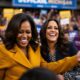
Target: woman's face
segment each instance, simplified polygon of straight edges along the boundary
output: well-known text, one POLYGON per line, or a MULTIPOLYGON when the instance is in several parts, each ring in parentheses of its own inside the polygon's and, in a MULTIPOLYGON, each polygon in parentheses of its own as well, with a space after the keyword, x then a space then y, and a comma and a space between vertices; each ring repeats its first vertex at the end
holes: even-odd
POLYGON ((27 21, 26 21, 22 23, 21 26, 21 27, 18 34, 17 39, 18 42, 17 42, 20 47, 24 48, 28 45, 30 40, 32 36, 31 27, 30 23, 27 21))
POLYGON ((48 42, 57 42, 58 37, 59 35, 59 31, 57 23, 54 21, 50 21, 48 24, 46 31, 46 37, 48 42))

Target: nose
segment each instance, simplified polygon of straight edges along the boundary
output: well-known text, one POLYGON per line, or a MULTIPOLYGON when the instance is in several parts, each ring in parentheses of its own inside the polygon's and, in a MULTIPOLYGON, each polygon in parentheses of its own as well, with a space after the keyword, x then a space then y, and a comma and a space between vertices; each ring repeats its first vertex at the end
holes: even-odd
POLYGON ((53 28, 50 30, 54 32, 56 30, 53 28))
POLYGON ((25 31, 22 36, 25 38, 27 37, 27 35, 25 31))

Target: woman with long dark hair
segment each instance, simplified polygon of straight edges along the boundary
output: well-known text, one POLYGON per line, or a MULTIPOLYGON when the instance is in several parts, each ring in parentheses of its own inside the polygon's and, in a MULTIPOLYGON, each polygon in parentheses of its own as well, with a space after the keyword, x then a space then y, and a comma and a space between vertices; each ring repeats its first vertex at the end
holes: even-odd
MULTIPOLYGON (((73 43, 69 42, 67 38, 65 36, 66 32, 65 34, 65 31, 62 30, 60 25, 58 21, 54 19, 48 19, 43 25, 41 30, 40 33, 41 48, 41 54, 44 59, 48 62, 50 62, 57 61, 66 57, 73 56, 76 54, 77 54, 78 50, 76 48, 73 43)), ((66 75, 69 73, 65 74, 65 76, 66 78, 70 76, 66 75)), ((72 65, 74 63, 73 61, 72 65)), ((74 72, 73 70, 72 72, 74 72)), ((67 80, 69 79, 65 79, 67 80)))

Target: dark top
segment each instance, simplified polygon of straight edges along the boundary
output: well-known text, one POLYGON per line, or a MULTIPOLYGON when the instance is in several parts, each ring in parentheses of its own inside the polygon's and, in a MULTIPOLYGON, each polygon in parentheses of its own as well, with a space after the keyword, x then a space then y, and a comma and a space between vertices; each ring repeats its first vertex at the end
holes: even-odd
MULTIPOLYGON (((56 60, 55 61, 62 59, 66 57, 75 55, 78 51, 74 44, 70 42, 69 44, 68 42, 68 50, 66 51, 62 50, 58 50, 58 46, 56 47, 56 51, 54 56, 56 60)), ((51 62, 52 60, 50 58, 49 54, 47 53, 46 57, 43 53, 42 56, 47 62, 51 62)), ((41 52, 42 52, 42 51, 41 50, 41 52)))

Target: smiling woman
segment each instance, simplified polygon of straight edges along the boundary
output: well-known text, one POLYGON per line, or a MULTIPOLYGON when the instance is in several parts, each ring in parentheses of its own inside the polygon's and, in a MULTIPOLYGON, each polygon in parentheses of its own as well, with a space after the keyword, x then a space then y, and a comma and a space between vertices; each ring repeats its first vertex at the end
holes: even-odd
POLYGON ((46 35, 47 41, 51 43, 51 42, 55 42, 57 40, 59 33, 58 26, 55 21, 50 21, 47 27, 46 31, 46 35))
POLYGON ((31 27, 29 22, 27 21, 26 21, 22 23, 21 26, 21 27, 17 36, 17 42, 20 47, 25 48, 26 48, 26 47, 28 44, 32 36, 31 32, 32 34, 31 29, 31 27))

